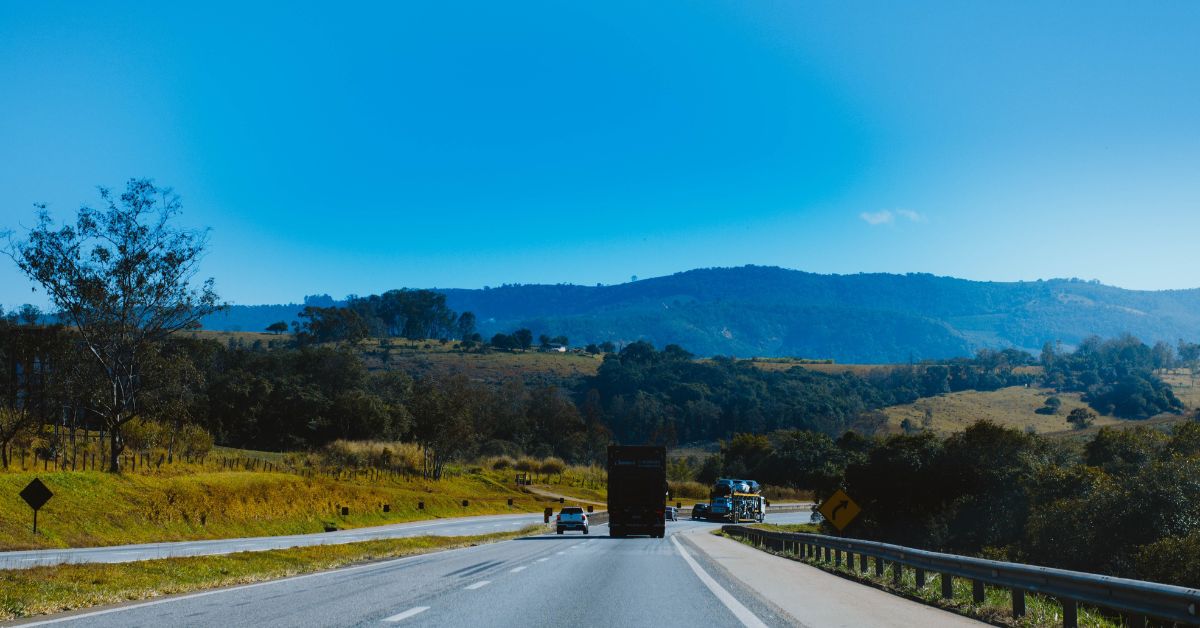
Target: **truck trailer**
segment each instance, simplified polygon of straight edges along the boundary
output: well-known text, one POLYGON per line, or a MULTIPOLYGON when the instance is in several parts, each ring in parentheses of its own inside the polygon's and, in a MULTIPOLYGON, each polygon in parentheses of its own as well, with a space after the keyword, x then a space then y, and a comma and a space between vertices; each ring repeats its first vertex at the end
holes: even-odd
POLYGON ((613 446, 608 447, 608 493, 607 504, 610 536, 617 537, 642 534, 660 538, 665 537, 665 504, 667 497, 666 456, 665 448, 660 446, 613 446))

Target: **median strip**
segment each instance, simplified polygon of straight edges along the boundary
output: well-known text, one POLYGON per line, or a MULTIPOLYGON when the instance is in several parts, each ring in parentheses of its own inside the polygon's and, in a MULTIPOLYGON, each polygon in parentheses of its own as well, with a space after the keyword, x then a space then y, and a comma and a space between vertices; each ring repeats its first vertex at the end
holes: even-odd
MULTIPOLYGON (((310 577, 358 563, 391 559, 508 539, 545 530, 539 525, 514 531, 462 537, 425 536, 208 556, 157 559, 116 564, 94 563, 41 566, 0 571, 0 621, 204 590, 191 595, 209 595, 227 591, 230 586, 259 586, 291 577, 310 577)), ((145 603, 150 604, 167 603, 181 598, 169 598, 145 603)), ((94 613, 103 614, 114 611, 104 610, 94 613)))

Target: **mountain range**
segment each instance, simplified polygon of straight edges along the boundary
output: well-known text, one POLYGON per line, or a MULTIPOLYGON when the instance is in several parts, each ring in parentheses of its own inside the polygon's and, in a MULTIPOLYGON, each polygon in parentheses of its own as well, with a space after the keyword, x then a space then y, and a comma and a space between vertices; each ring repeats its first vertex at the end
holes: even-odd
MULTIPOLYGON (((573 346, 606 340, 621 343, 644 339, 660 346, 673 342, 698 355, 828 358, 847 363, 883 363, 970 355, 979 348, 1018 348, 1037 353, 1045 342, 1060 342, 1069 347, 1090 335, 1113 336, 1128 332, 1147 342, 1200 339, 1200 289, 1156 291, 1130 290, 1072 278, 1015 282, 984 282, 922 274, 883 274, 824 275, 774 267, 746 266, 694 270, 611 286, 549 285, 512 285, 479 289, 440 289, 453 310, 475 312, 483 337, 524 327, 540 334, 568 336, 573 346)), ((302 304, 234 306, 203 321, 206 329, 258 332, 274 321, 295 321, 302 304)))

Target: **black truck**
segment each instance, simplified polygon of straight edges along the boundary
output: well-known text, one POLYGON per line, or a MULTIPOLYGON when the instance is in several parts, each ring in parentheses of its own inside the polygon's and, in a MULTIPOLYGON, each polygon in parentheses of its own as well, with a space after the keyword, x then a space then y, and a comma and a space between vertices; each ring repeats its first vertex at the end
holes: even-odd
POLYGON ((664 512, 667 495, 666 458, 665 448, 660 446, 615 446, 608 446, 608 496, 609 532, 611 537, 620 537, 643 534, 660 538, 665 536, 664 512))

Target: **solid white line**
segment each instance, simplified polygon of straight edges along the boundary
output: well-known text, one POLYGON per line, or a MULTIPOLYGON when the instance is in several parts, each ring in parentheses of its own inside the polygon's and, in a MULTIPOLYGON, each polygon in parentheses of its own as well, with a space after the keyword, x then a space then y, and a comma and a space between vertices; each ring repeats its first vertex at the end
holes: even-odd
POLYGON ((482 580, 465 587, 465 590, 475 590, 483 587, 489 584, 492 581, 486 580, 482 580))
POLYGON ((694 573, 706 586, 734 615, 746 628, 766 628, 766 624, 762 621, 703 570, 673 534, 671 540, 694 573))
POLYGON ((421 613, 428 610, 431 607, 425 606, 418 606, 384 619, 381 621, 388 622, 398 622, 421 613))
POLYGON ((527 568, 529 566, 519 566, 514 568, 510 570, 510 573, 517 573, 527 568))

